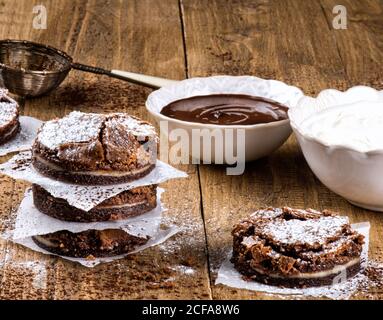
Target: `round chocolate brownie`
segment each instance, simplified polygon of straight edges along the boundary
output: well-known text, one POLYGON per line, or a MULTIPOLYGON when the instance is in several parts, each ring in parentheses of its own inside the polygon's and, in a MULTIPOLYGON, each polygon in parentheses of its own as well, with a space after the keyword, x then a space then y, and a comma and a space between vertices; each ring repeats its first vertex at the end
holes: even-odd
POLYGON ((57 179, 80 184, 111 184, 127 182, 147 175, 155 166, 157 155, 157 149, 158 137, 153 126, 148 123, 123 113, 116 113, 107 115, 77 112, 72 112, 66 117, 46 122, 41 128, 36 139, 32 149, 33 155, 32 161, 34 168, 44 175, 57 179))
POLYGON ((236 268, 246 279, 284 287, 308 287, 330 285, 343 281, 357 274, 361 267, 361 253, 365 237, 352 229, 347 217, 337 215, 328 211, 319 212, 311 209, 305 210, 286 208, 270 208, 256 212, 235 226, 232 232, 233 238, 233 255, 231 260, 236 268))
POLYGON ((7 95, 8 91, 4 89, 0 89, 0 144, 7 142, 16 136, 19 131, 20 127, 19 118, 19 108, 17 102, 8 96, 7 95))
POLYGON ((65 256, 80 258, 105 257, 114 256, 124 254, 131 252, 139 246, 146 244, 149 238, 143 238, 131 235, 120 229, 107 229, 105 230, 89 230, 77 233, 73 233, 68 231, 60 231, 53 233, 44 235, 34 236, 32 238, 35 243, 42 248, 52 253, 65 256))
POLYGON ((39 185, 33 184, 32 188, 34 204, 38 210, 45 214, 64 221, 87 222, 95 222, 125 219, 131 217, 143 214, 155 208, 157 204, 157 189, 156 185, 144 186, 125 191, 115 196, 104 201, 87 212, 72 206, 64 199, 54 197, 47 191, 39 185))

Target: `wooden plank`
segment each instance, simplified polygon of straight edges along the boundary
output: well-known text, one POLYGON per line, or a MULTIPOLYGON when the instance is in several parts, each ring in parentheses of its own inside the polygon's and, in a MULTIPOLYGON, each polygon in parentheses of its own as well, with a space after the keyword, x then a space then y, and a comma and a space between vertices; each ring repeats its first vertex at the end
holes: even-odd
MULTIPOLYGON (((182 0, 189 77, 217 74, 251 75, 282 80, 300 87, 308 94, 313 95, 326 88, 345 89, 350 85, 346 75, 346 67, 338 51, 337 44, 329 27, 319 2, 292 0, 288 2, 266 0, 250 1, 242 0, 230 2, 199 0, 182 0)), ((292 136, 285 145, 271 156, 252 163, 247 163, 245 175, 239 176, 226 176, 224 167, 216 166, 201 166, 200 171, 203 208, 208 244, 212 281, 214 281, 218 268, 231 246, 231 230, 234 223, 262 206, 288 206, 301 208, 310 207, 320 209, 330 209, 349 215, 352 222, 368 220, 372 223, 370 253, 372 257, 381 261, 383 250, 380 236, 383 226, 383 216, 351 206, 348 202, 331 192, 316 179, 307 165, 295 140, 292 136)), ((273 299, 281 297, 230 288, 220 285, 212 287, 214 299, 273 299)), ((382 297, 382 293, 374 293, 373 298, 382 297)), ((347 41, 356 41, 354 37, 347 41)))
MULTIPOLYGON (((10 299, 14 298, 31 299, 41 298, 46 299, 52 297, 52 286, 54 286, 54 259, 42 255, 23 248, 10 242, 0 240, 1 252, 0 257, 1 275, 0 297, 10 299)), ((74 22, 78 22, 77 11, 73 8, 81 8, 80 2, 59 1, 45 2, 48 13, 48 26, 52 28, 38 30, 33 28, 33 7, 42 3, 38 1, 11 1, 3 2, 0 13, 0 30, 1 38, 18 39, 27 39, 60 47, 64 40, 55 30, 69 30, 74 22), (67 12, 66 19, 61 18, 62 12, 67 12), (49 35, 52 40, 48 41, 49 35)), ((1 215, 3 227, 11 212, 15 210, 20 202, 27 184, 20 181, 15 182, 8 178, 2 176, 2 182, 0 186, 1 194, 7 196, 2 199, 1 215)), ((44 119, 48 119, 60 113, 48 107, 46 102, 40 100, 48 101, 47 97, 28 102, 24 114, 44 119), (35 108, 40 108, 40 112, 35 112, 35 108), (30 104, 36 105, 28 110, 30 104)), ((23 111, 25 101, 19 96, 18 100, 23 111)), ((6 161, 10 156, 0 158, 1 162, 6 161)), ((69 33, 67 39, 71 39, 69 33)))
MULTIPOLYGON (((365 85, 373 87, 379 90, 383 90, 383 67, 381 62, 383 58, 383 2, 376 0, 357 1, 347 0, 338 1, 332 0, 320 0, 324 12, 330 26, 333 18, 332 9, 335 5, 344 5, 347 10, 347 29, 343 30, 338 30, 330 29, 336 40, 338 50, 346 70, 347 77, 351 86, 360 85, 365 85)), ((380 214, 360 209, 350 206, 354 217, 358 216, 362 220, 366 220, 370 221, 372 228, 370 235, 370 256, 374 259, 383 261, 382 233, 383 229, 383 216, 380 214)), ((383 296, 383 292, 378 292, 376 296, 381 299, 383 296)))
MULTIPOLYGON (((189 174, 189 178, 170 182, 163 185, 167 191, 164 196, 165 207, 169 208, 165 218, 181 226, 181 233, 160 246, 122 260, 90 269, 59 259, 32 253, 19 246, 10 245, 10 251, 24 261, 28 261, 33 258, 47 266, 43 283, 46 287, 35 291, 29 283, 23 286, 13 275, 15 271, 10 261, 5 261, 0 296, 6 298, 26 298, 82 299, 181 298, 185 299, 198 298, 211 298, 210 294, 205 249, 205 240, 200 208, 199 190, 197 173, 194 166, 182 166, 189 174)), ((66 50, 81 62, 108 68, 116 68, 173 78, 183 78, 185 74, 179 7, 177 0, 156 1, 152 0, 128 1, 109 1, 106 5, 97 1, 77 2, 71 11, 72 1, 53 1, 48 11, 60 25, 53 28, 48 27, 43 36, 31 35, 31 39, 47 42, 66 50)), ((109 112, 124 111, 148 119, 144 104, 149 89, 104 77, 72 71, 70 76, 60 88, 46 97, 27 101, 23 112, 45 119, 63 115, 72 110, 99 112, 109 112)), ((11 192, 12 187, 9 181, 8 185, 2 184, 0 190, 11 192)), ((13 1, 5 1, 5 13, 11 9, 13 1)), ((17 35, 18 29, 11 30, 17 35)), ((3 252, 0 261, 5 259, 3 252)), ((24 11, 22 6, 18 9, 24 11)))
POLYGON ((326 16, 333 35, 336 39, 338 50, 346 70, 347 77, 352 85, 358 85, 362 84, 375 87, 379 89, 383 89, 383 82, 382 78, 383 72, 383 67, 381 62, 383 58, 383 5, 381 1, 375 0, 358 1, 348 0, 320 0, 321 5, 326 16), (347 11, 347 29, 336 30, 332 28, 332 23, 335 16, 332 12, 335 5, 343 5, 347 11))
POLYGON ((317 91, 330 87, 344 88, 346 84, 344 80, 345 70, 341 60, 335 49, 334 40, 321 11, 320 5, 314 0, 307 3, 300 1, 289 1, 288 7, 284 2, 276 0, 239 1, 229 2, 200 0, 196 1, 183 0, 187 54, 189 76, 205 76, 217 74, 241 75, 246 74, 281 80, 295 85, 304 89, 307 94, 313 94, 317 91), (317 41, 319 32, 322 38, 317 41))

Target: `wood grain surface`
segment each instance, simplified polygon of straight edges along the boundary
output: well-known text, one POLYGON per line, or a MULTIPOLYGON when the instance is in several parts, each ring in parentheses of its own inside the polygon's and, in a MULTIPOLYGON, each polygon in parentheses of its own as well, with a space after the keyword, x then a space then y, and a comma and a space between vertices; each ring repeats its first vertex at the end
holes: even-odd
MULTIPOLYGON (((383 37, 383 3, 378 0, 287 0, 160 0, 91 1, 53 0, 2 0, 0 6, 0 38, 27 39, 52 45, 68 52, 77 62, 177 79, 218 74, 242 75, 246 74, 281 80, 299 87, 308 95, 314 95, 326 88, 345 89, 352 85, 363 84, 383 89, 383 37), (332 8, 338 4, 346 5, 348 12, 348 30, 334 30, 331 25, 333 17, 332 8), (33 6, 42 3, 48 8, 48 29, 36 30, 32 28, 33 6)), ((180 226, 181 233, 159 246, 121 260, 89 269, 61 259, 37 253, 0 239, 0 299, 34 299, 180 299, 272 299, 287 298, 214 285, 217 270, 231 246, 230 232, 233 224, 261 206, 273 205, 335 210, 350 217, 352 222, 369 221, 372 225, 370 237, 370 257, 383 263, 383 215, 355 207, 323 186, 314 176, 305 161, 293 136, 286 144, 271 156, 246 165, 246 173, 241 176, 227 176, 223 166, 179 166, 189 174, 189 178, 171 181, 163 185, 166 190, 164 201, 167 208, 166 219, 180 226)), ((101 76, 72 71, 66 81, 55 91, 45 97, 27 100, 19 98, 23 114, 46 120, 77 110, 89 112, 107 112, 124 111, 150 121, 144 106, 145 100, 151 90, 101 76)), ((0 176, 0 230, 4 229, 21 200, 27 183, 0 176)), ((383 290, 376 290, 369 295, 357 295, 358 299, 383 299, 383 290)), ((0 158, 2 163, 10 156, 0 158)))

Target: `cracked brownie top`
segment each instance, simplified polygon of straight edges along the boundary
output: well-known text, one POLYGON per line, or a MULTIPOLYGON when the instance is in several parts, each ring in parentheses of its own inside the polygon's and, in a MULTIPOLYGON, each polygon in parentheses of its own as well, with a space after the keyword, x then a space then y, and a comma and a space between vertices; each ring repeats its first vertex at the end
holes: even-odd
POLYGON ((154 128, 151 124, 123 113, 103 114, 73 112, 63 118, 49 121, 44 124, 40 130, 33 147, 33 155, 68 170, 73 171, 112 170, 123 171, 137 169, 154 162, 156 158, 158 138, 154 128))
POLYGON ((347 217, 337 215, 328 211, 319 212, 311 209, 303 210, 286 208, 270 208, 257 211, 248 218, 243 220, 233 228, 232 234, 234 238, 233 249, 233 261, 240 264, 242 268, 248 268, 247 273, 251 273, 251 269, 264 273, 273 273, 286 276, 294 275, 299 273, 316 272, 331 269, 338 265, 346 264, 360 257, 365 237, 352 229, 347 217))

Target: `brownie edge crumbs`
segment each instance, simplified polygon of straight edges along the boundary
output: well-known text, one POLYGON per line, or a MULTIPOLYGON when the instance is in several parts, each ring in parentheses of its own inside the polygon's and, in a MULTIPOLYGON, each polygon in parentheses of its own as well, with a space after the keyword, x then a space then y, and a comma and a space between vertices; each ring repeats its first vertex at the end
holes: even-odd
POLYGON ((282 287, 299 288, 330 285, 353 276, 359 272, 361 267, 361 255, 364 242, 364 236, 353 230, 347 217, 338 215, 328 211, 319 212, 311 209, 304 210, 285 207, 283 208, 269 208, 256 211, 248 218, 241 221, 235 225, 232 232, 233 240, 233 254, 231 260, 237 270, 243 275, 245 279, 282 287))
POLYGON ((104 201, 89 211, 85 211, 72 206, 64 199, 54 197, 46 190, 37 184, 33 184, 32 189, 34 205, 42 213, 60 220, 78 222, 95 222, 119 220, 141 215, 153 209, 157 206, 157 185, 152 185, 139 187, 124 191, 119 194, 104 201))
POLYGON ((146 244, 150 237, 139 237, 131 235, 122 230, 118 229, 94 230, 93 229, 77 233, 73 233, 68 231, 60 231, 50 234, 35 236, 32 237, 33 241, 40 247, 52 253, 64 256, 78 258, 109 257, 124 254, 134 251, 139 246, 146 244))
POLYGON ((15 137, 20 130, 19 115, 19 107, 16 101, 11 98, 7 95, 8 91, 0 88, 0 145, 5 143, 9 141, 15 137))
POLYGON ((63 118, 49 121, 42 125, 32 148, 32 163, 35 169, 41 173, 52 178, 79 184, 104 185, 128 182, 143 177, 152 171, 156 164, 158 137, 153 126, 149 123, 123 113, 100 114, 79 112, 75 111, 63 118))

